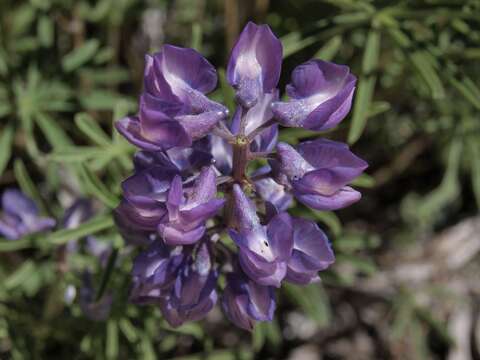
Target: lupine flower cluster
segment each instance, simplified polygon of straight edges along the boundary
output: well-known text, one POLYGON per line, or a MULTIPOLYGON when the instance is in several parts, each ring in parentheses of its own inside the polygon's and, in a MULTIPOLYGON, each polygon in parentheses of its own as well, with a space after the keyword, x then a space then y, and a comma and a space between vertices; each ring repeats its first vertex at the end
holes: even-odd
POLYGON ((348 184, 365 170, 367 164, 351 152, 346 144, 324 139, 309 140, 294 147, 278 141, 278 125, 321 131, 335 127, 350 111, 356 80, 347 67, 319 60, 312 60, 295 68, 286 90, 289 100, 280 102, 277 86, 281 72, 282 46, 268 26, 248 23, 232 50, 227 69, 227 80, 235 90, 237 107, 231 118, 226 107, 209 99, 206 95, 216 88, 217 75, 212 65, 195 50, 166 45, 156 54, 146 56, 144 90, 140 98, 138 115, 122 119, 115 124, 119 132, 139 149, 134 158, 135 173, 122 183, 123 198, 115 213, 116 221, 124 237, 132 243, 145 247, 134 261, 132 273, 133 283, 131 298, 135 303, 158 305, 166 320, 173 326, 205 317, 219 299, 226 316, 239 327, 251 330, 256 321, 272 321, 275 306, 275 290, 285 281, 305 285, 318 279, 318 273, 331 265, 335 258, 325 233, 312 221, 290 216, 287 211, 294 199, 316 210, 336 210, 354 203, 362 196, 348 184), (252 166, 263 162, 264 167, 252 166))

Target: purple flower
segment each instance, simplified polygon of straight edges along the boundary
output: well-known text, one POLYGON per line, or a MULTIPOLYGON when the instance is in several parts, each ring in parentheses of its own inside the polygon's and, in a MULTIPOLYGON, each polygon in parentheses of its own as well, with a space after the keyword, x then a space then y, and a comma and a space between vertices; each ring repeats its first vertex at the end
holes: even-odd
POLYGON ((132 143, 142 149, 149 151, 158 151, 165 150, 175 147, 184 147, 191 146, 193 141, 201 138, 208 134, 217 123, 228 115, 228 110, 222 105, 208 99, 205 95, 210 92, 216 87, 217 81, 216 72, 212 65, 195 50, 165 45, 162 51, 152 56, 146 55, 145 80, 145 91, 140 100, 140 110, 138 116, 124 118, 116 123, 118 131, 132 143))
POLYGON ((296 149, 285 143, 278 143, 277 148, 277 160, 271 161, 271 165, 277 174, 277 180, 284 185, 291 187, 296 198, 307 206, 319 210, 336 210, 350 205, 360 199, 361 194, 347 185, 367 168, 367 164, 351 152, 346 144, 322 139, 300 143, 296 149))
POLYGON ((151 243, 148 248, 136 257, 132 271, 133 281, 133 285, 130 297, 133 302, 140 304, 159 303, 161 297, 165 296, 175 281, 176 275, 181 265, 183 264, 188 253, 181 247, 172 247, 165 245, 162 241, 158 240, 151 243))
POLYGON ((293 218, 293 250, 292 255, 288 262, 286 280, 298 284, 307 284, 318 279, 317 272, 324 270, 330 266, 336 260, 327 237, 323 231, 312 221, 299 218, 293 218))
POLYGON ((234 185, 234 196, 235 202, 234 209, 237 226, 237 231, 230 229, 230 235, 239 247, 239 260, 242 268, 245 273, 259 284, 264 285, 280 287, 281 282, 286 275, 287 267, 287 262, 291 254, 293 245, 292 238, 292 232, 293 230, 290 217, 287 213, 282 213, 274 216, 267 226, 261 225, 254 205, 246 196, 238 185, 234 185))
POLYGON ((166 204, 168 211, 168 220, 159 224, 158 229, 159 233, 167 244, 174 245, 182 245, 191 244, 199 240, 203 235, 205 231, 205 221, 214 216, 224 204, 225 200, 216 198, 216 174, 212 167, 204 168, 196 180, 194 185, 184 191, 181 177, 177 175, 173 180, 170 187, 166 204))
POLYGON ((275 36, 267 25, 259 25, 249 22, 242 32, 232 51, 227 69, 227 78, 229 83, 235 88, 237 101, 245 108, 249 108, 255 105, 263 93, 268 93, 275 89, 279 79, 281 70, 282 52, 282 46, 280 41, 275 36))
POLYGON ((170 294, 161 299, 160 303, 160 307, 165 318, 171 326, 178 326, 182 324, 186 321, 194 321, 199 320, 205 316, 213 307, 216 303, 217 299, 216 286, 218 274, 214 267, 209 247, 206 241, 200 243, 195 252, 179 270, 170 294))
POLYGON ((171 183, 177 174, 174 170, 169 171, 163 167, 157 165, 138 172, 124 181, 122 186, 124 198, 115 211, 117 223, 122 228, 128 228, 132 226, 136 229, 147 232, 156 232, 159 222, 163 221, 167 214, 166 202, 171 183))
POLYGON ((54 227, 56 223, 54 219, 39 216, 39 210, 33 201, 18 190, 14 189, 6 189, 3 194, 1 200, 3 212, 0 217, 0 234, 11 240, 15 240, 27 235, 48 230, 54 227))
POLYGON ((259 285, 242 274, 241 270, 237 270, 227 275, 227 284, 224 290, 222 300, 222 306, 225 314, 235 325, 249 331, 253 330, 256 321, 272 321, 275 308, 274 291, 272 287, 259 285))
POLYGON ((279 122, 284 126, 299 127, 317 131, 321 131, 333 128, 347 115, 350 110, 356 82, 356 78, 350 72, 348 67, 320 60, 312 60, 296 68, 292 74, 292 83, 287 86, 286 91, 291 99, 286 102, 276 102, 272 104, 272 109, 279 122))
POLYGON ((270 174, 271 170, 270 166, 267 165, 257 170, 251 177, 260 177, 260 179, 254 181, 255 189, 256 193, 265 201, 268 207, 268 210, 273 207, 274 213, 282 212, 287 210, 290 206, 294 197, 287 191, 286 187, 278 183, 268 176, 264 176, 270 174))
MULTIPOLYGON (((272 102, 278 100, 278 91, 275 90, 270 93, 263 94, 255 105, 249 109, 238 107, 233 117, 231 127, 232 133, 236 135, 241 134, 245 136, 251 136, 254 131, 269 123, 269 122, 273 117, 271 106, 272 102)), ((253 152, 269 152, 273 150, 276 144, 278 135, 278 124, 273 124, 267 127, 251 140, 250 149, 253 152)))
POLYGON ((163 152, 154 152, 140 151, 135 154, 134 159, 135 171, 141 171, 156 166, 163 167, 167 172, 181 174, 184 176, 190 176, 200 171, 200 169, 211 164, 213 160, 212 154, 210 152, 210 142, 208 138, 204 138, 204 139, 194 142, 191 148, 181 148, 175 147, 163 152))

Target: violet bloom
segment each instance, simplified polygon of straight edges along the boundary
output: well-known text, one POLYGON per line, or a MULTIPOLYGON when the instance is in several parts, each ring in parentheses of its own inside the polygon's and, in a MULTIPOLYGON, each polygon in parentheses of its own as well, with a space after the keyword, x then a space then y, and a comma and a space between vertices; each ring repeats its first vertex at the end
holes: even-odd
POLYGON ((286 102, 276 102, 272 104, 273 112, 280 123, 285 126, 300 127, 317 131, 321 131, 333 128, 344 119, 350 110, 356 82, 356 78, 350 72, 348 67, 320 60, 312 60, 296 68, 292 74, 292 83, 287 86, 286 91, 291 99, 286 102))
POLYGON ((152 151, 166 150, 177 146, 184 147, 191 146, 193 141, 201 138, 208 134, 217 123, 228 115, 226 107, 208 99, 205 95, 210 92, 216 87, 217 81, 216 72, 212 65, 195 50, 165 45, 162 51, 152 56, 147 55, 145 71, 145 91, 140 100, 140 110, 138 116, 128 117, 117 122, 117 130, 133 144, 145 150, 152 151))
POLYGON ((173 180, 170 187, 166 204, 168 211, 168 219, 158 225, 158 229, 159 233, 166 243, 170 245, 182 245, 191 244, 199 240, 203 235, 206 229, 205 222, 216 214, 224 204, 225 200, 216 198, 216 176, 212 167, 203 169, 192 187, 188 188, 184 191, 181 178, 178 174, 173 180))
POLYGON ((288 262, 286 280, 298 284, 306 284, 319 279, 318 272, 327 269, 336 260, 327 237, 323 231, 312 221, 300 218, 293 218, 293 248, 292 255, 288 262))
POLYGON ((296 149, 285 143, 279 143, 277 147, 277 154, 278 162, 274 160, 270 163, 280 175, 280 182, 288 183, 297 199, 306 205, 318 210, 336 210, 350 205, 361 198, 361 194, 347 185, 364 171, 368 165, 350 151, 346 144, 324 139, 320 139, 299 144, 296 149))
POLYGON ((224 311, 227 317, 237 326, 249 331, 253 330, 256 321, 272 321, 275 308, 274 291, 272 287, 259 285, 244 275, 238 268, 236 271, 227 275, 227 284, 224 290, 222 305, 224 311))
POLYGON ((245 273, 259 284, 264 285, 280 287, 281 282, 286 275, 288 258, 290 258, 293 244, 292 239, 292 232, 293 230, 290 217, 287 213, 282 213, 277 215, 271 220, 267 226, 262 226, 256 212, 256 208, 246 196, 238 185, 234 185, 234 197, 235 201, 234 210, 238 230, 230 230, 230 235, 239 247, 239 261, 245 273))
POLYGON ((216 285, 218 276, 208 244, 203 240, 198 246, 193 253, 178 271, 177 276, 169 294, 162 298, 160 302, 160 308, 166 320, 173 326, 178 326, 182 324, 186 321, 194 321, 203 318, 213 307, 216 303, 217 299, 216 285))
POLYGON ((16 240, 26 235, 44 231, 51 229, 55 226, 55 219, 39 216, 39 210, 33 201, 18 190, 14 189, 6 189, 2 195, 1 203, 2 205, 2 212, 0 216, 0 234, 11 240, 16 240))
POLYGON ((114 214, 121 234, 130 242, 147 248, 134 261, 131 299, 137 304, 157 304, 170 325, 175 326, 205 317, 215 304, 219 292, 225 314, 235 325, 251 331, 256 321, 271 321, 275 307, 274 289, 286 281, 305 285, 318 279, 318 273, 334 263, 334 254, 324 233, 314 222, 290 217, 288 210, 294 198, 316 210, 333 210, 347 206, 360 198, 360 193, 347 185, 365 170, 366 163, 351 153, 347 145, 327 140, 315 140, 303 143, 294 148, 284 143, 278 143, 279 125, 321 131, 335 127, 349 112, 355 87, 355 78, 347 67, 314 59, 295 69, 287 89, 290 100, 282 103, 277 87, 282 63, 282 45, 267 25, 248 23, 234 46, 227 66, 227 81, 235 89, 237 106, 230 120, 225 107, 206 97, 216 87, 217 77, 213 66, 194 50, 165 45, 160 53, 147 57, 144 80, 145 84, 138 115, 117 122, 117 129, 141 151, 135 154, 133 175, 122 183, 123 199, 114 214), (236 247, 224 245, 225 233, 231 237, 236 247), (262 167, 250 166, 256 159, 270 164, 262 167), (223 289, 218 280, 226 277, 226 285, 223 289))
POLYGON ((279 40, 275 36, 267 25, 259 25, 249 22, 245 27, 240 36, 232 51, 227 70, 227 77, 230 84, 235 88, 237 100, 242 107, 249 108, 256 104, 259 99, 263 94, 268 93, 275 89, 279 79, 281 70, 282 52, 282 46, 279 40))
POLYGON ((158 240, 151 243, 147 249, 139 254, 135 260, 132 271, 133 281, 133 286, 130 297, 133 302, 140 304, 159 304, 161 298, 165 296, 173 284, 180 266, 184 263, 189 251, 180 246, 176 247, 171 247, 166 245, 161 241, 158 240))

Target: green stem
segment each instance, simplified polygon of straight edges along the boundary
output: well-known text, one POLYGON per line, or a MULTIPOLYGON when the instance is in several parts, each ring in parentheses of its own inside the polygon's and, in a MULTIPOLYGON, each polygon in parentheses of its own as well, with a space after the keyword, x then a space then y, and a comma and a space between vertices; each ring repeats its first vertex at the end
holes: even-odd
POLYGON ((118 254, 118 249, 114 249, 110 255, 108 261, 106 269, 103 275, 102 279, 96 298, 96 302, 98 302, 102 297, 106 289, 112 273, 118 254))

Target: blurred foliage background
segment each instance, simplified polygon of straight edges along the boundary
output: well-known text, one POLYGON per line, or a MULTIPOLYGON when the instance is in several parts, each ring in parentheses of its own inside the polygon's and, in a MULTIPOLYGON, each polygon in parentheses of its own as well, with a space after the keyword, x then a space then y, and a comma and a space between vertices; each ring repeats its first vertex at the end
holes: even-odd
MULTIPOLYGON (((133 359, 480 359, 478 255, 480 248, 480 118, 480 1, 471 0, 409 0, 399 1, 339 0, 29 0, 0 0, 0 190, 17 186, 36 200, 44 213, 61 221, 65 208, 82 196, 95 200, 96 215, 79 227, 12 241, 0 240, 0 359, 133 359), (206 320, 171 330, 155 308, 128 305, 129 273, 133 256, 114 228, 110 210, 118 203, 121 181, 131 170, 134 149, 113 130, 112 122, 135 110, 142 79, 144 53, 158 50, 163 43, 195 47, 220 69, 220 86, 213 96, 232 107, 234 102, 223 75, 229 51, 244 23, 249 20, 269 24, 283 42, 285 59, 280 86, 283 91, 293 67, 314 57, 349 65, 359 79, 352 114, 328 137, 350 142, 355 153, 369 161, 370 169, 356 184, 365 193, 361 202, 337 213, 316 212, 300 206, 293 211, 316 220, 328 232, 337 255, 336 265, 322 276, 322 283, 306 287, 284 286, 279 293, 276 321, 260 325, 251 336, 233 327, 216 309, 206 320), (91 271, 95 290, 113 296, 113 308, 107 321, 92 321, 84 316, 77 301, 83 273, 91 271), (64 258, 65 243, 94 234, 119 256, 106 266, 83 250, 64 258)), ((292 143, 311 137, 312 133, 284 128, 280 137, 292 143)))

